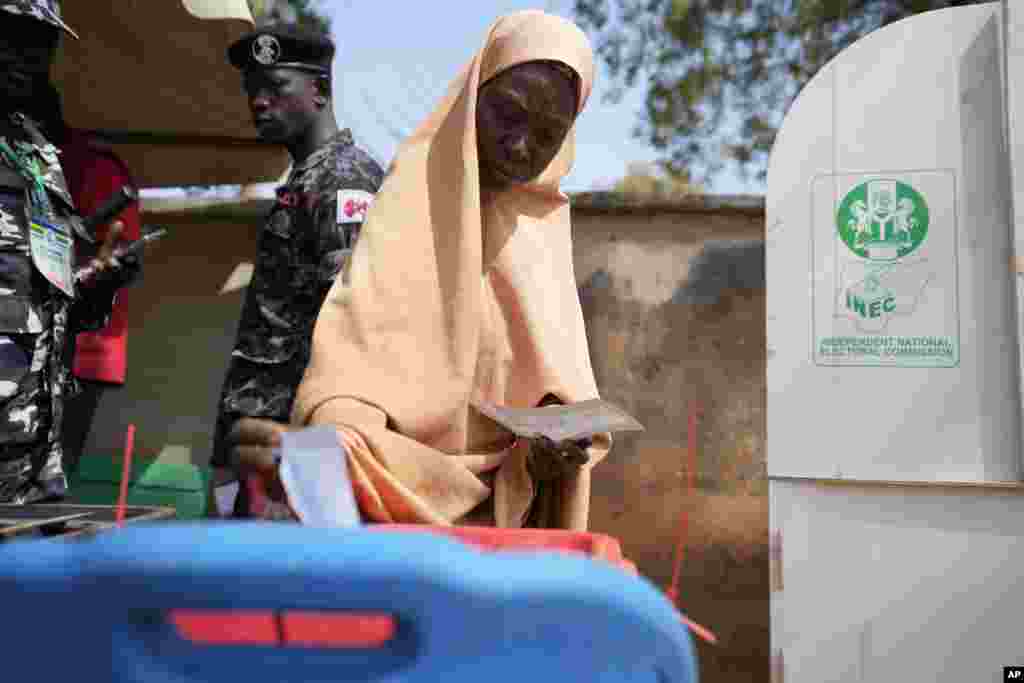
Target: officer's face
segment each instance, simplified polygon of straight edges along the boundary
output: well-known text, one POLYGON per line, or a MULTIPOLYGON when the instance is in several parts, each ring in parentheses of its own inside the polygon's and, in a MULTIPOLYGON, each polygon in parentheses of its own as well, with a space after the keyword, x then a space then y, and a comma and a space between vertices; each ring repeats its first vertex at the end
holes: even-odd
POLYGON ((56 28, 37 20, 0 11, 0 100, 23 102, 31 100, 48 81, 50 68, 59 41, 59 32, 56 28))
POLYGON ((246 71, 243 78, 243 87, 248 97, 254 123, 262 138, 273 142, 286 143, 304 134, 313 123, 319 110, 312 99, 318 94, 315 76, 305 72, 286 68, 246 71))
POLYGON ((500 189, 532 180, 541 174, 557 154, 575 118, 576 94, 574 84, 567 75, 545 62, 529 62, 506 70, 483 85, 479 90, 477 104, 477 137, 481 182, 486 187, 500 189))

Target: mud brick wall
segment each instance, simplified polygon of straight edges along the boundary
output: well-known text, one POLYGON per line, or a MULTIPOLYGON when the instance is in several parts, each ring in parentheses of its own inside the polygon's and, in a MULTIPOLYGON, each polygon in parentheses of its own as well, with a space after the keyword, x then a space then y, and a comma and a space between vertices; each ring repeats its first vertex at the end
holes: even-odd
POLYGON ((595 371, 602 396, 628 410, 646 426, 646 432, 619 436, 608 459, 594 470, 591 529, 616 536, 643 574, 662 587, 672 579, 674 547, 680 534, 680 518, 685 512, 688 522, 680 584, 680 606, 693 619, 717 633, 719 646, 698 645, 703 682, 769 681, 768 499, 765 454, 765 295, 763 207, 758 199, 696 197, 685 203, 631 206, 602 195, 583 195, 574 199, 574 261, 595 371), (689 417, 695 407, 703 411, 696 421, 695 494, 687 493, 689 417))

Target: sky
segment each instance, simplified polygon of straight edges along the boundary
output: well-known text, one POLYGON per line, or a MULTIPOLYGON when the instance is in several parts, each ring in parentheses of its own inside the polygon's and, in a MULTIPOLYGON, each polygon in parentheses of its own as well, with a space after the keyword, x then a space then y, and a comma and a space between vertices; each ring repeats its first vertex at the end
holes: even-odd
MULTIPOLYGON (((481 45, 490 24, 501 15, 521 9, 543 9, 570 18, 572 0, 437 0, 421 3, 408 0, 322 0, 319 8, 332 18, 332 33, 338 48, 334 64, 335 112, 340 124, 351 129, 357 141, 383 164, 390 162, 401 136, 408 133, 427 115, 452 80, 481 45)), ((609 89, 608 76, 600 64, 595 89, 577 124, 577 156, 573 171, 563 184, 563 189, 572 192, 606 188, 626 173, 627 163, 655 160, 655 152, 642 140, 631 135, 642 111, 644 94, 641 83, 616 104, 605 103, 602 98, 609 89)), ((763 185, 745 182, 728 170, 716 177, 706 190, 715 194, 764 193, 763 185)))

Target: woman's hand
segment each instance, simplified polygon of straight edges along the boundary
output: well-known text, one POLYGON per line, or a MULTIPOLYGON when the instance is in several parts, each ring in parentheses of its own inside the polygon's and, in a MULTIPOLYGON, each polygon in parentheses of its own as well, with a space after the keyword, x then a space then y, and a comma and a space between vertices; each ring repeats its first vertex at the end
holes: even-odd
POLYGON ((579 471, 589 460, 589 455, 586 449, 593 445, 590 439, 556 442, 543 436, 530 440, 529 470, 534 479, 541 481, 546 481, 575 476, 579 471))
POLYGON ((285 500, 285 493, 279 477, 279 460, 278 455, 281 444, 281 435, 289 430, 287 425, 271 420, 247 417, 237 420, 230 431, 227 439, 231 461, 236 470, 243 476, 258 476, 263 479, 267 495, 272 501, 281 502, 285 500))

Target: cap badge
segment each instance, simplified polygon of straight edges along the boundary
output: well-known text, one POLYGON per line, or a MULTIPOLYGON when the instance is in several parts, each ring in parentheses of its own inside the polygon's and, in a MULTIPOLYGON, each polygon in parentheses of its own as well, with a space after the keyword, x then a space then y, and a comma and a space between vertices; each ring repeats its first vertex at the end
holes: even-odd
POLYGON ((251 46, 252 56, 255 61, 265 66, 275 64, 281 56, 282 50, 281 45, 275 36, 264 34, 259 36, 253 41, 251 46))

